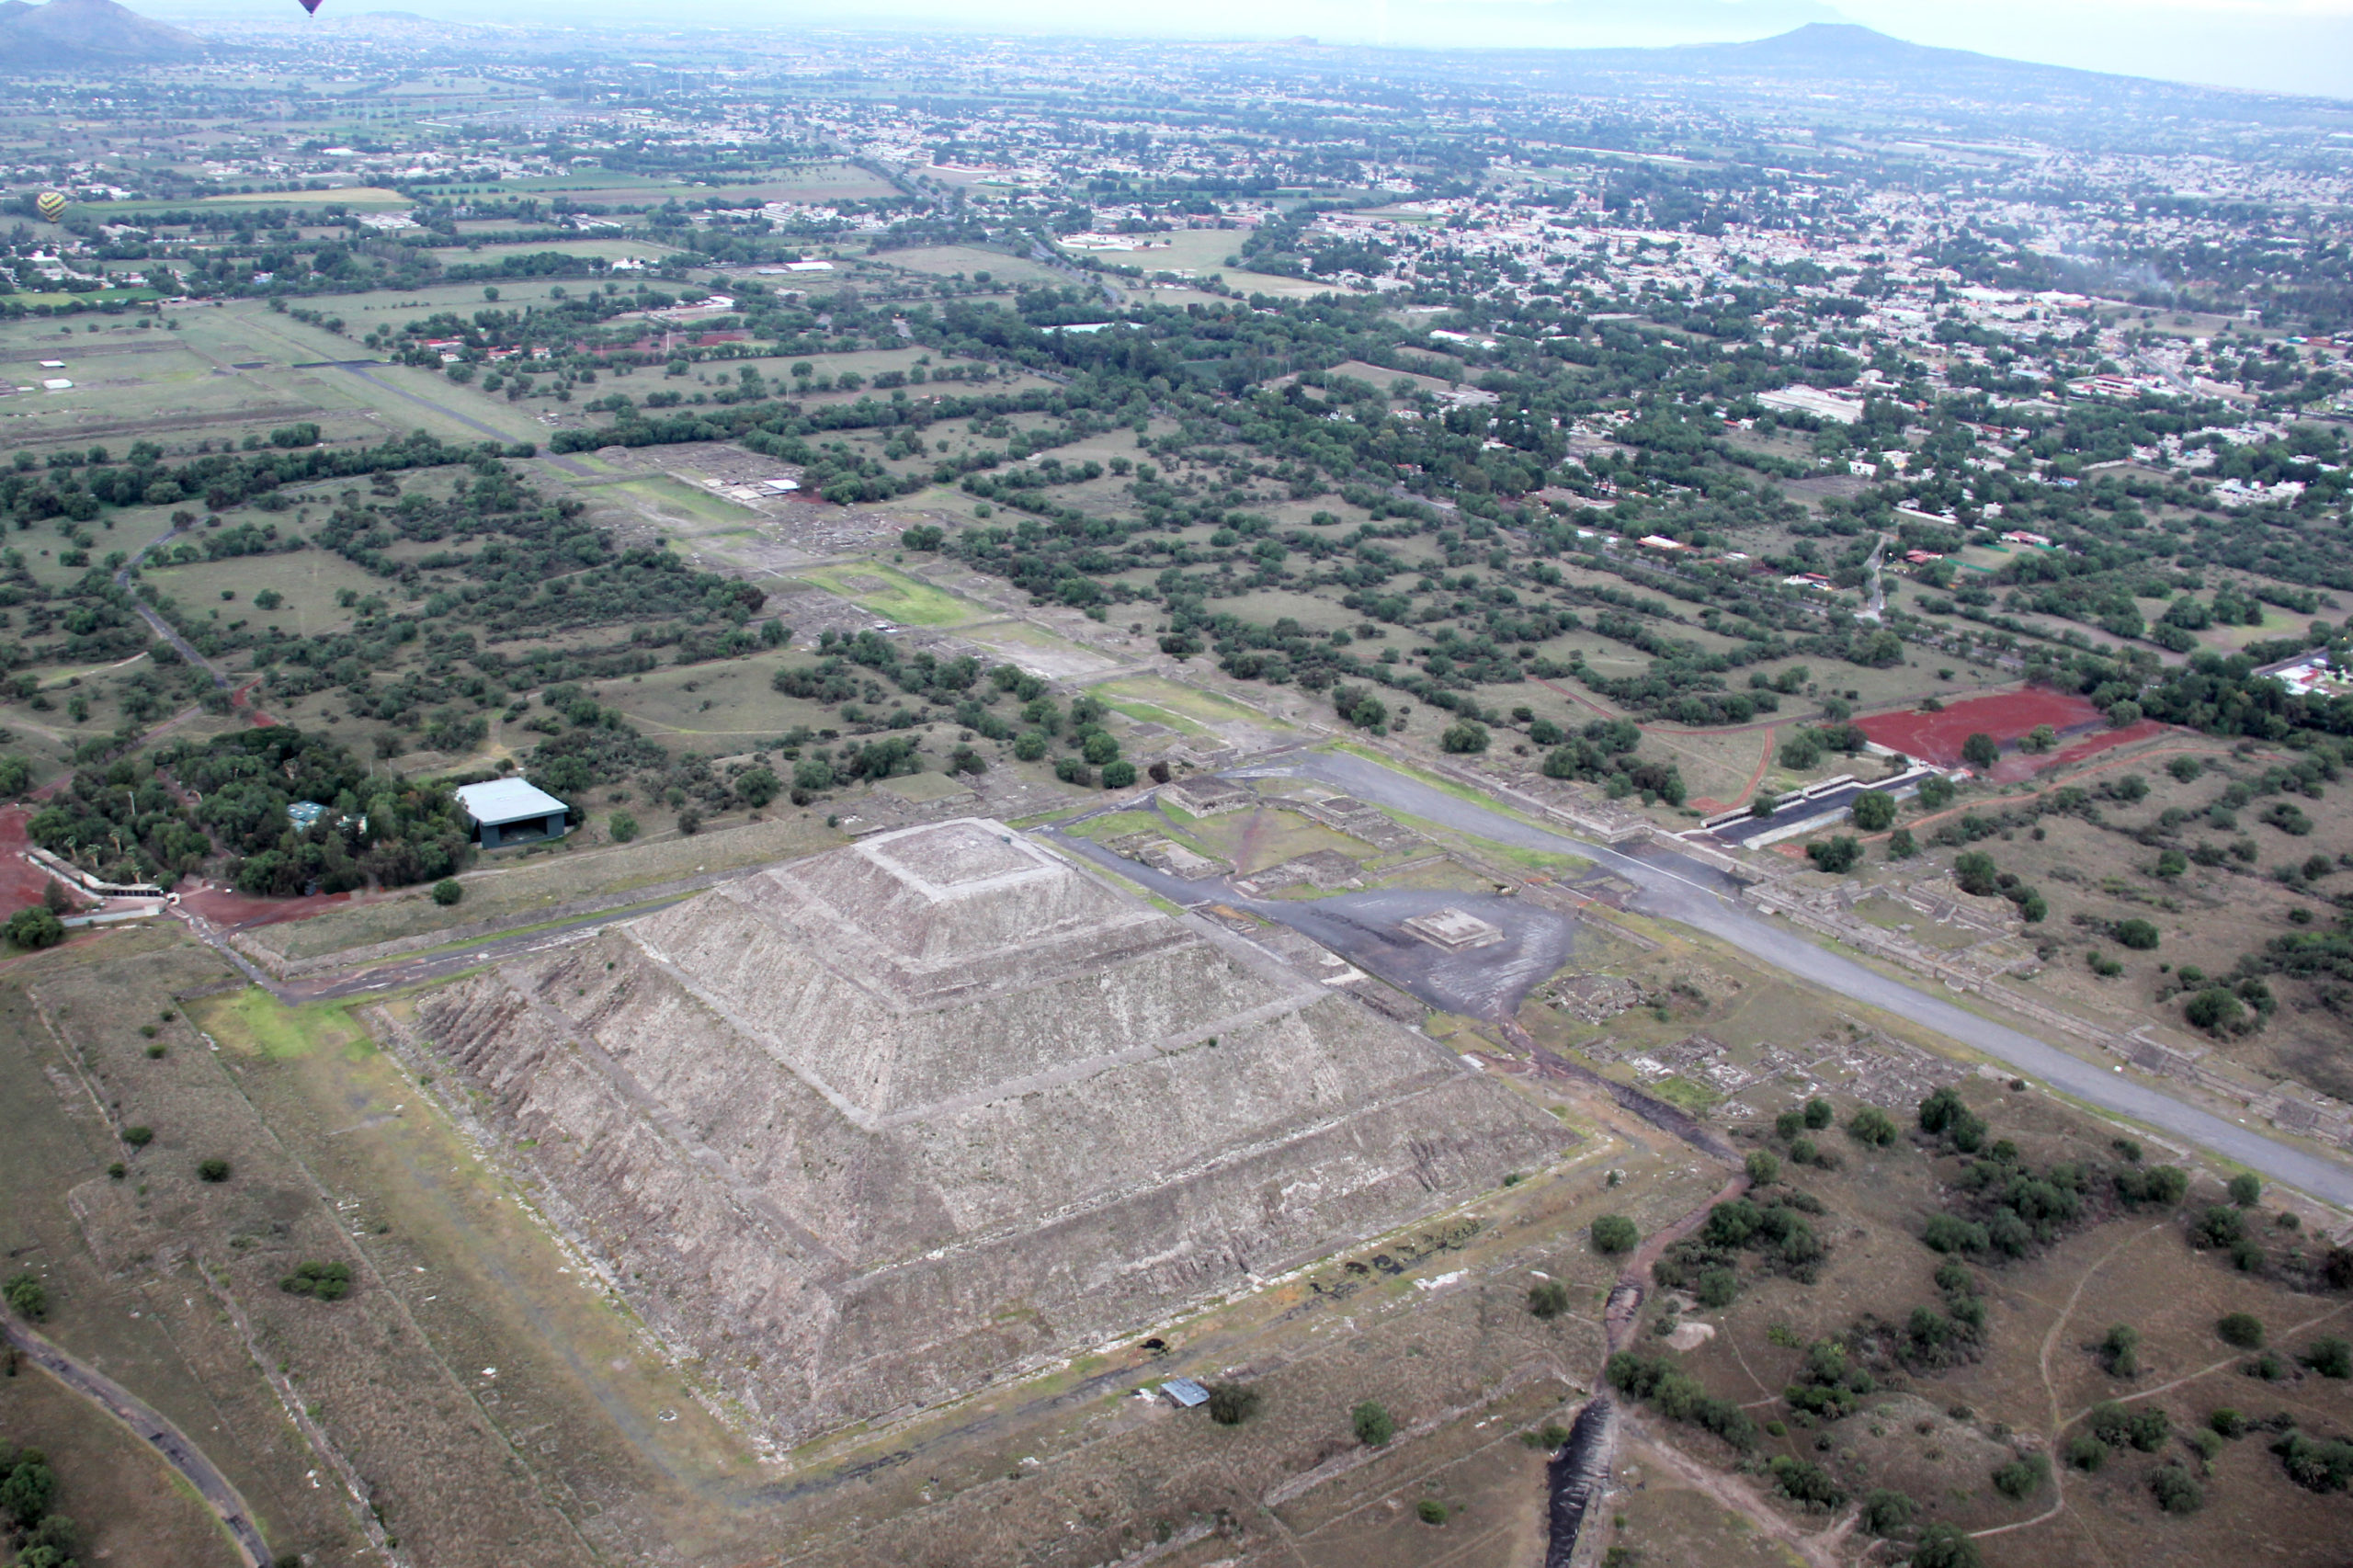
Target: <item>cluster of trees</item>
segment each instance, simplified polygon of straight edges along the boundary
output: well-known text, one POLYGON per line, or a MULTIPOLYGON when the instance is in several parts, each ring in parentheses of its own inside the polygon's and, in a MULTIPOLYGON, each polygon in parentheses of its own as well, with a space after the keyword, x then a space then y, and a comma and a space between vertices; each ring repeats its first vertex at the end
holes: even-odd
POLYGON ((0 1444, 0 1533, 12 1549, 15 1568, 75 1568, 78 1530, 70 1517, 52 1511, 60 1482, 44 1451, 35 1448, 0 1444))

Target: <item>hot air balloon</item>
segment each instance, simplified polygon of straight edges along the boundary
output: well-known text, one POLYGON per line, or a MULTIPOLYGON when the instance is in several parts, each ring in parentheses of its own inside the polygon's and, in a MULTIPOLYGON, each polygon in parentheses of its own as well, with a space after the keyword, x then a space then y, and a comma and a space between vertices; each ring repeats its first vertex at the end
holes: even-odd
POLYGON ((66 197, 57 191, 45 191, 37 198, 36 206, 39 214, 45 222, 55 222, 62 217, 67 204, 66 197))
POLYGON ((305 10, 306 14, 314 15, 323 0, 299 0, 305 10))

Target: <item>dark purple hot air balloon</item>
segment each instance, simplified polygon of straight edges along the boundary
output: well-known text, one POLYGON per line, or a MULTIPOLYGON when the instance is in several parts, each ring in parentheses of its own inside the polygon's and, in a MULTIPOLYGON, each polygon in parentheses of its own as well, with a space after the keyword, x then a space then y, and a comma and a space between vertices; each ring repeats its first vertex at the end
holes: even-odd
POLYGON ((307 14, 314 15, 323 0, 299 0, 307 14))

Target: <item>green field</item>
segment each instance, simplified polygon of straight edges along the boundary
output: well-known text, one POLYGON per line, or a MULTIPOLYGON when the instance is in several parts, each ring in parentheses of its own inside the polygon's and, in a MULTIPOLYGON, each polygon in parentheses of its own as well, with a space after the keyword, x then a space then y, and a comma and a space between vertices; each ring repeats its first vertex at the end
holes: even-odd
POLYGON ((800 574, 805 579, 901 625, 948 626, 962 624, 986 615, 983 609, 892 567, 872 562, 854 566, 816 568, 800 574))

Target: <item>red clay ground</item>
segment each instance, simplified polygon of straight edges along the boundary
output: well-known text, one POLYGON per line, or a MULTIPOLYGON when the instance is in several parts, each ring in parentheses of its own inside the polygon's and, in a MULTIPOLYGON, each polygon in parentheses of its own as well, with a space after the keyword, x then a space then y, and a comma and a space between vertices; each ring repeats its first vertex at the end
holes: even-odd
POLYGON ((30 812, 28 807, 14 806, 0 809, 0 917, 41 901, 49 878, 23 858, 29 843, 26 829, 30 812))
MULTIPOLYGON (((2102 712, 2083 697, 2030 687, 1960 701, 1937 712, 1905 711, 1864 717, 1856 722, 1871 741, 1909 756, 1948 767, 1961 766, 1962 744, 1971 733, 1985 733, 2006 751, 2034 728, 2047 723, 2062 733, 2104 722, 2102 712)), ((2074 747, 2039 758, 2004 758, 2004 767, 2014 761, 2034 763, 2016 776, 2022 777, 2073 755, 2074 747)))
POLYGON ((2050 754, 2039 756, 2015 752, 2003 756, 1988 775, 1991 783, 2008 783, 2022 780, 2048 768, 2079 762, 2103 752, 2153 737, 2168 728, 2157 721, 2143 719, 2126 728, 2106 730, 2087 734, 2050 754))

